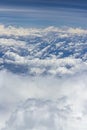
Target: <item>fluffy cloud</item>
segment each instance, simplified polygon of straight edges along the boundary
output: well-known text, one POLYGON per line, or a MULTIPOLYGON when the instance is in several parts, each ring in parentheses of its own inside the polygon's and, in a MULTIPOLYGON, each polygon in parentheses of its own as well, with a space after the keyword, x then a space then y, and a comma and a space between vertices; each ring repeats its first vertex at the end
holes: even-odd
POLYGON ((20 130, 18 129, 25 130, 54 130, 52 129, 59 130, 66 130, 64 129, 71 130, 78 130, 76 129, 82 130, 82 129, 86 130, 87 128, 87 115, 85 115, 82 113, 75 113, 72 111, 72 107, 71 104, 66 103, 68 102, 66 97, 62 97, 61 99, 55 102, 51 101, 38 100, 34 99, 30 99, 28 100, 13 113, 9 121, 8 122, 8 126, 7 124, 6 130, 20 130), (60 106, 59 104, 61 104, 61 108, 60 106))
POLYGON ((2 124, 4 130, 17 130, 21 129, 25 130, 30 129, 30 130, 39 129, 47 130, 52 129, 60 130, 65 128, 65 127, 69 130, 77 129, 81 130, 82 129, 86 130, 87 128, 87 121, 86 123, 87 116, 86 112, 87 104, 87 82, 86 78, 87 72, 81 73, 81 75, 77 74, 73 76, 67 76, 59 78, 51 76, 53 77, 48 76, 44 77, 36 77, 20 76, 12 74, 8 72, 2 71, 0 74, 0 108, 3 108, 2 110, 0 109, 0 113, 2 113, 2 115, 0 119, 2 124))
POLYGON ((65 128, 68 130, 86 130, 87 128, 87 111, 86 113, 87 105, 87 83, 86 79, 87 71, 87 30, 82 29, 78 28, 65 28, 67 27, 60 28, 50 27, 43 29, 27 28, 8 26, 0 25, 0 84, 0 128, 6 130, 20 130, 18 129, 27 130, 47 130, 51 129, 58 130, 65 130, 65 128))
POLYGON ((86 64, 87 56, 87 39, 86 34, 87 36, 87 30, 82 29, 78 28, 69 28, 61 27, 63 28, 49 27, 44 29, 32 28, 21 28, 23 27, 16 28, 18 27, 0 25, 0 31, 1 29, 0 38, 0 48, 1 68, 4 68, 10 71, 15 72, 22 74, 24 73, 32 75, 37 75, 50 74, 54 75, 73 74, 80 70, 83 71, 83 68, 85 72, 86 68, 87 62, 86 64), (20 72, 20 68, 22 68, 21 70, 25 70, 20 72))
POLYGON ((3 25, 0 25, 0 33, 1 31, 0 36, 6 35, 7 36, 15 36, 17 39, 17 36, 33 36, 31 35, 36 36, 41 36, 45 35, 45 37, 48 33, 53 32, 58 33, 56 34, 61 34, 62 37, 62 35, 66 37, 66 36, 70 35, 68 36, 72 35, 70 36, 75 35, 77 35, 75 34, 80 35, 86 34, 85 35, 87 34, 87 30, 79 28, 73 28, 69 27, 71 28, 66 27, 62 28, 53 27, 53 26, 43 29, 39 28, 27 28, 19 27, 19 28, 12 26, 7 26, 7 27, 3 25), (67 33, 66 31, 67 29, 67 33))
POLYGON ((20 130, 18 129, 25 130, 23 129, 28 130, 26 129, 31 130, 54 130, 52 129, 59 130, 57 129, 61 130, 64 127, 66 127, 66 123, 62 120, 65 120, 62 118, 65 118, 69 116, 71 111, 68 107, 66 107, 62 109, 60 109, 57 103, 58 102, 47 101, 34 99, 30 99, 26 101, 23 105, 19 107, 16 111, 11 117, 8 123, 8 128, 5 129, 10 130, 20 130))
POLYGON ((0 33, 1 31, 0 35, 3 36, 3 35, 10 36, 16 36, 14 37, 21 36, 28 36, 32 34, 33 35, 34 33, 34 35, 39 33, 40 30, 38 29, 34 29, 30 28, 30 29, 19 27, 21 28, 17 28, 12 26, 5 27, 4 25, 0 25, 0 33))

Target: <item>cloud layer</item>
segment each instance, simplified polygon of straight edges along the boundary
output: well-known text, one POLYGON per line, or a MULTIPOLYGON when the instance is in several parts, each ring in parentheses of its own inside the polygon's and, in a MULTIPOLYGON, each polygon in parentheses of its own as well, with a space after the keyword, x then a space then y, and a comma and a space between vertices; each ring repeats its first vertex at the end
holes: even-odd
POLYGON ((86 123, 87 115, 87 111, 86 113, 87 105, 87 82, 86 77, 87 73, 86 72, 81 74, 80 76, 79 74, 72 76, 64 77, 60 78, 47 76, 48 77, 25 77, 16 75, 6 72, 1 72, 0 77, 0 108, 3 108, 2 110, 0 109, 0 113, 2 113, 1 122, 4 127, 4 128, 0 130, 18 130, 20 129, 25 130, 29 129, 30 130, 41 130, 39 129, 48 130, 53 129, 57 130, 61 130, 61 129, 65 130, 65 128, 72 130, 74 129, 85 130, 87 129, 87 121, 86 123), (4 81, 5 78, 5 83, 4 81))
POLYGON ((32 75, 41 75, 48 74, 57 75, 70 74, 74 74, 80 70, 82 71, 84 70, 85 71, 87 67, 87 62, 86 64, 87 56, 87 39, 86 34, 87 36, 87 30, 82 29, 78 28, 72 28, 62 27, 64 28, 49 27, 44 29, 30 28, 21 28, 23 27, 17 28, 18 27, 0 25, 0 50, 0 66, 1 70, 3 68, 16 73, 32 75))
POLYGON ((86 78, 87 74, 87 30, 79 28, 63 27, 62 28, 50 27, 44 29, 42 28, 26 28, 0 25, 0 123, 0 129, 3 130, 63 130, 78 130, 76 129, 82 130, 86 130, 87 128, 87 82, 86 78))
MULTIPOLYGON (((30 81, 26 81, 30 84, 26 86, 25 81, 25 89, 24 90, 26 91, 24 97, 22 97, 23 95, 20 96, 20 98, 24 98, 22 100, 26 97, 28 98, 30 94, 31 95, 29 99, 28 99, 22 103, 19 103, 18 107, 16 109, 12 114, 4 129, 5 130, 18 130, 20 129, 25 130, 29 129, 30 130, 48 130, 52 129, 59 130, 67 128, 67 130, 74 130, 72 129, 78 130, 76 129, 82 130, 82 129, 86 130, 87 128, 87 120, 86 122, 87 116, 86 112, 87 104, 87 91, 86 84, 87 86, 86 75, 84 74, 81 76, 80 76, 69 78, 62 79, 46 78, 35 79, 33 82, 33 83, 30 81), (29 87, 29 92, 26 88, 27 87, 30 85, 32 90, 31 92, 29 87)), ((17 86, 19 90, 19 94, 22 93, 24 86, 22 86, 22 81, 21 84, 21 89, 17 86)), ((16 97, 17 95, 17 91, 16 92, 16 97)), ((15 86, 17 85, 16 83, 15 86)))

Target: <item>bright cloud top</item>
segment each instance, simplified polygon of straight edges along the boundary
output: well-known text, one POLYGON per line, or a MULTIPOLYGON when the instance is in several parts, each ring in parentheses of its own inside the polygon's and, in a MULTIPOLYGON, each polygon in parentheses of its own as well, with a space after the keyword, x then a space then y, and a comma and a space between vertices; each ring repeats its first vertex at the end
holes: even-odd
POLYGON ((74 130, 72 129, 78 130, 76 129, 83 130, 81 129, 86 130, 87 128, 87 111, 86 113, 87 105, 87 89, 86 87, 87 83, 86 78, 86 74, 82 74, 81 76, 75 76, 71 78, 68 77, 64 78, 56 79, 58 78, 48 77, 44 78, 38 77, 34 79, 32 79, 15 76, 13 74, 9 74, 5 72, 1 74, 6 78, 7 76, 7 80, 3 83, 3 87, 0 92, 1 97, 3 94, 3 101, 6 105, 7 111, 7 113, 10 113, 11 115, 4 128, 4 130, 18 130, 20 129, 25 130, 29 129, 30 130, 48 130, 52 129, 59 130, 67 128, 67 130, 74 130), (13 83, 13 87, 11 86, 13 83), (14 82, 17 81, 16 83, 14 82))
POLYGON ((0 85, 0 126, 1 130, 61 130, 65 130, 65 128, 68 130, 87 130, 87 111, 86 113, 87 106, 87 82, 86 78, 87 74, 87 30, 82 29, 78 28, 64 27, 59 28, 55 27, 41 28, 40 29, 36 28, 26 28, 0 25, 0 85))
POLYGON ((40 36, 44 34, 44 35, 49 32, 50 32, 65 33, 67 29, 67 34, 71 35, 72 33, 72 35, 75 34, 79 35, 86 34, 87 34, 87 30, 79 28, 70 28, 72 27, 68 28, 64 27, 66 28, 60 28, 54 27, 52 26, 44 29, 38 28, 27 28, 19 27, 19 28, 12 26, 8 26, 0 25, 0 33, 1 31, 0 35, 4 35, 11 36, 11 35, 18 36, 24 36, 35 35, 36 33, 37 37, 39 33, 40 36))
MULTIPOLYGON (((81 129, 86 130, 87 128, 87 111, 86 113, 87 105, 87 87, 86 73, 82 73, 79 77, 79 75, 75 75, 71 77, 58 78, 48 77, 27 77, 19 76, 6 72, 2 72, 0 75, 0 86, 2 86, 0 89, 0 96, 4 100, 0 100, 0 104, 3 108, 2 112, 0 109, 1 114, 3 112, 4 124, 6 120, 6 123, 3 129, 0 130, 18 130, 20 129, 25 130, 29 129, 30 130, 48 130, 52 129, 59 130, 67 128, 67 130, 74 130, 72 129, 78 130, 76 129, 83 130, 81 129), (2 81, 6 78, 5 82, 2 81)), ((2 123, 2 117, 0 120, 1 120, 2 123)))
POLYGON ((57 75, 70 74, 74 74, 77 72, 81 71, 85 71, 87 67, 87 62, 86 64, 87 58, 87 30, 86 30, 79 28, 64 27, 60 28, 54 27, 50 27, 42 29, 43 28, 37 29, 39 28, 21 28, 23 27, 16 28, 18 27, 0 25, 0 50, 0 68, 2 69, 4 68, 12 72, 23 74, 34 75, 42 75, 46 74, 57 75))

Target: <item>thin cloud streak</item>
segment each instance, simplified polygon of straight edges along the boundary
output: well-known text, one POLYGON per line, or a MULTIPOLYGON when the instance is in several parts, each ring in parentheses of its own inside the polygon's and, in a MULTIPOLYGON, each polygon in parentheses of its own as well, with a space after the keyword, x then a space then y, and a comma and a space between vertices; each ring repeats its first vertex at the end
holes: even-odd
POLYGON ((0 23, 8 25, 11 24, 12 26, 12 24, 16 26, 16 25, 20 26, 19 25, 25 26, 38 27, 42 27, 53 26, 51 25, 56 26, 69 26, 82 27, 87 28, 87 23, 86 25, 87 18, 87 14, 86 10, 78 9, 70 9, 58 8, 60 9, 54 8, 56 9, 52 8, 48 9, 49 8, 42 9, 44 8, 29 8, 31 9, 25 8, 0 8, 0 23))

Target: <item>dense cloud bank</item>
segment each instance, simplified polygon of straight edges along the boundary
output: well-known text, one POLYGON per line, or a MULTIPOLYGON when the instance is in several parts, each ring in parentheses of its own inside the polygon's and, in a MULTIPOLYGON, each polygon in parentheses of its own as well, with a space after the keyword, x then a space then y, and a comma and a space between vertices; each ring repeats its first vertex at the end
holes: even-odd
POLYGON ((66 130, 64 129, 71 130, 78 130, 76 129, 83 130, 81 129, 86 130, 87 128, 87 110, 86 112, 87 106, 87 82, 86 77, 87 73, 86 72, 81 74, 81 75, 68 76, 60 78, 47 76, 48 77, 25 77, 12 74, 8 72, 1 72, 0 75, 0 107, 3 107, 2 111, 1 108, 0 113, 3 113, 2 118, 0 119, 2 124, 2 120, 4 117, 3 124, 4 128, 0 130, 21 130, 19 129, 26 130, 48 130, 52 129, 59 130, 66 130))
MULTIPOLYGON (((66 98, 68 97, 62 97, 62 98, 56 101, 57 102, 39 100, 34 99, 30 99, 28 100, 13 113, 9 120, 7 124, 7 127, 3 130, 28 130, 26 129, 31 130, 66 130, 64 129, 71 130, 78 130, 76 129, 83 130, 81 129, 86 130, 87 128, 87 115, 85 114, 85 110, 86 108, 85 103, 83 109, 81 112, 78 108, 78 111, 73 111, 73 104, 69 104, 69 99, 66 98)), ((82 107, 83 106, 78 106, 81 107, 80 109, 82 109, 82 107)))
POLYGON ((27 28, 8 26, 0 25, 0 129, 3 130, 66 130, 64 129, 71 130, 87 130, 87 82, 86 78, 87 74, 87 30, 77 28, 61 27, 63 28, 50 27, 43 29, 31 28, 27 28))
POLYGON ((61 76, 65 74, 74 74, 80 71, 86 71, 87 65, 87 30, 86 30, 79 28, 73 28, 61 27, 63 28, 50 27, 43 29, 31 28, 27 28, 8 26, 0 25, 0 69, 5 69, 15 73, 31 75, 57 75, 61 76))

